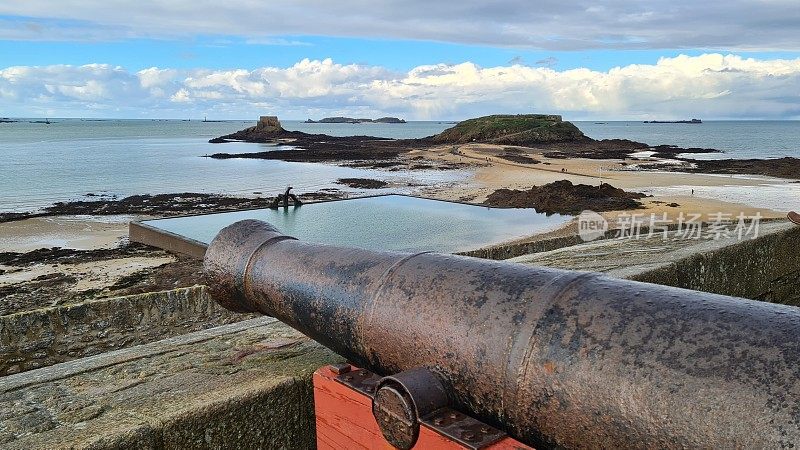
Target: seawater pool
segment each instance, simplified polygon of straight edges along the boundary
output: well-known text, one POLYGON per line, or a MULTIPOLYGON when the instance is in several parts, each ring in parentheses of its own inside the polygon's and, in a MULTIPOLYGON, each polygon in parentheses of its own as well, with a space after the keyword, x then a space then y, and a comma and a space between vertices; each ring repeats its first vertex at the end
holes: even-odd
POLYGON ((549 216, 532 209, 513 209, 493 208, 400 195, 386 195, 308 204, 298 207, 263 209, 142 221, 146 226, 206 244, 210 242, 223 227, 244 219, 257 219, 269 222, 284 233, 305 241, 375 250, 457 252, 470 250, 528 235, 532 235, 554 229, 570 220, 572 216, 554 215, 549 216))

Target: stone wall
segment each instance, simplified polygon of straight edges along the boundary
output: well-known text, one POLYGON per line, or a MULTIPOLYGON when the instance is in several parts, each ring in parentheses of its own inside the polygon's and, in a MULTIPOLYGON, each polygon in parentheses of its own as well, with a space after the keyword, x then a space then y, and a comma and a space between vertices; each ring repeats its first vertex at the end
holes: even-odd
MULTIPOLYGON (((498 260, 504 260, 528 254, 544 252, 580 244, 586 242, 577 235, 571 235, 548 239, 530 242, 506 244, 489 247, 457 253, 461 255, 485 259, 498 260)), ((615 229, 607 232, 602 239, 614 237, 617 232, 615 229)))
MULTIPOLYGON (((800 303, 800 228, 782 221, 766 221, 761 227, 762 233, 757 239, 738 242, 732 239, 717 241, 671 239, 663 242, 656 233, 656 239, 614 240, 616 231, 608 231, 603 239, 585 243, 577 236, 567 236, 532 242, 509 244, 460 253, 469 256, 498 260, 510 259, 514 262, 574 270, 600 271, 616 277, 701 291, 798 306, 800 303)), ((647 235, 647 228, 642 228, 642 235, 647 235)))
POLYGON ((62 448, 79 449, 246 449, 267 448, 313 449, 315 445, 312 374, 318 367, 343 361, 340 357, 273 318, 260 317, 72 361, 0 378, 0 448, 26 450, 62 448))
POLYGON ((792 227, 786 230, 761 236, 757 239, 740 242, 711 252, 697 253, 663 267, 627 277, 633 280, 760 300, 791 305, 800 306, 800 227, 792 227))
POLYGON ((256 126, 256 130, 261 131, 278 131, 282 130, 281 124, 277 116, 260 116, 259 120, 256 126))
POLYGON ((241 320, 252 316, 232 313, 217 305, 209 296, 204 285, 168 291, 86 301, 79 304, 58 306, 4 316, 0 316, 0 376, 16 373, 122 348, 141 344, 241 320))

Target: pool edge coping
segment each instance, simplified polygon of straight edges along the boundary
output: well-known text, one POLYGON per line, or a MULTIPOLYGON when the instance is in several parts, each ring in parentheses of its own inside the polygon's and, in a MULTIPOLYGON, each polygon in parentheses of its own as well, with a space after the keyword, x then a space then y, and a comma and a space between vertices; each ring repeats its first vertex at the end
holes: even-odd
MULTIPOLYGON (((181 215, 153 219, 129 221, 129 237, 131 241, 159 248, 167 251, 174 252, 202 260, 208 245, 200 241, 167 231, 145 223, 160 220, 185 218, 227 213, 252 211, 266 209, 262 207, 181 215)), ((354 197, 312 201, 302 204, 306 205, 391 196, 399 196, 424 200, 443 202, 490 209, 506 210, 511 209, 530 209, 538 213, 535 208, 496 207, 456 200, 440 199, 400 193, 383 193, 354 197)), ((481 250, 492 246, 457 252, 454 254, 462 254, 481 250)))

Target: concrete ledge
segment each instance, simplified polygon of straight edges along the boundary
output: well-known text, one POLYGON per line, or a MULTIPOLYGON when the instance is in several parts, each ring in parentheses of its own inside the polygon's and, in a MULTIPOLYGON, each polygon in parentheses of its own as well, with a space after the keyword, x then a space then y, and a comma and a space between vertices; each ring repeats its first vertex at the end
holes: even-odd
POLYGON ((754 240, 747 240, 729 245, 706 252, 699 252, 658 268, 631 275, 627 278, 634 280, 709 292, 791 305, 800 306, 800 240, 800 227, 789 225, 768 228, 768 233, 754 240))
POLYGON ((759 238, 740 241, 735 237, 714 240, 702 239, 682 239, 673 232, 665 239, 659 234, 638 239, 608 239, 585 243, 559 249, 517 257, 509 261, 575 270, 603 272, 615 277, 727 295, 800 306, 800 293, 797 288, 800 277, 800 228, 785 221, 762 223, 759 238))
POLYGON ((172 233, 149 226, 140 222, 133 221, 129 223, 129 241, 135 242, 163 249, 171 252, 186 255, 198 259, 203 259, 207 246, 206 244, 172 233))
POLYGON ((218 305, 209 296, 204 285, 168 291, 94 300, 72 305, 65 305, 14 314, 0 317, 0 376, 29 370, 121 348, 155 341, 168 337, 204 329, 253 317, 229 312, 218 305))
POLYGON ((272 318, 262 317, 52 366, 0 379, 0 447, 14 449, 89 448, 96 449, 117 448, 214 448, 218 449, 271 448, 315 448, 311 374, 320 366, 342 361, 340 357, 272 318))

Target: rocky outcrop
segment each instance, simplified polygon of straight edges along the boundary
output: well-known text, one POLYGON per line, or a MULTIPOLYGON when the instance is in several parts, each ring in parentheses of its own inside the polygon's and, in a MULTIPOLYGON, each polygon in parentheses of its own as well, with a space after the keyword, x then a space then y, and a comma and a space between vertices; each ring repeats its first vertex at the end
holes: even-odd
POLYGON ((640 193, 628 192, 605 183, 599 186, 593 186, 582 184, 575 185, 566 179, 541 186, 535 186, 528 190, 499 189, 488 196, 484 204, 490 206, 520 208, 534 208, 539 212, 550 214, 579 214, 582 210, 603 211, 613 211, 642 208, 642 204, 638 200, 647 196, 640 193))
POLYGON ((764 159, 718 160, 688 160, 695 166, 684 170, 693 172, 719 174, 751 174, 767 176, 790 179, 800 179, 800 159, 791 157, 782 157, 784 158, 764 159))
POLYGON ((210 143, 224 143, 232 140, 236 140, 252 142, 264 142, 277 139, 294 137, 292 136, 298 132, 290 132, 285 130, 276 116, 260 116, 259 120, 255 126, 244 129, 231 134, 209 140, 210 143))
POLYGON ((174 193, 170 194, 149 194, 135 195, 119 199, 80 200, 69 202, 59 202, 35 212, 15 213, 0 213, 0 223, 37 217, 61 215, 103 215, 134 214, 168 216, 180 214, 198 214, 249 209, 264 208, 269 206, 271 199, 263 197, 235 197, 219 194, 197 193, 174 193))
POLYGON ((388 186, 387 182, 381 180, 362 178, 341 178, 336 181, 337 184, 341 184, 346 185, 352 188, 365 189, 379 189, 384 188, 388 186))

